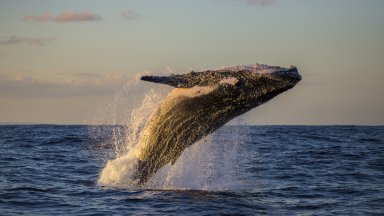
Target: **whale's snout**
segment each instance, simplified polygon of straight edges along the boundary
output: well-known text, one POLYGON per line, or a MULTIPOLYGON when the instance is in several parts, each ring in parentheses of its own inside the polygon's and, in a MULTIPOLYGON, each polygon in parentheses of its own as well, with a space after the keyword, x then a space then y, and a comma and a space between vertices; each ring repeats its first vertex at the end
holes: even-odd
POLYGON ((293 81, 299 82, 302 78, 302 77, 299 72, 297 68, 298 67, 292 66, 289 68, 288 68, 287 72, 282 75, 285 76, 289 78, 295 80, 293 81))
POLYGON ((302 78, 297 68, 298 67, 292 66, 288 68, 279 68, 275 70, 273 70, 269 73, 274 77, 277 77, 279 81, 280 80, 284 80, 294 85, 298 83, 302 78))

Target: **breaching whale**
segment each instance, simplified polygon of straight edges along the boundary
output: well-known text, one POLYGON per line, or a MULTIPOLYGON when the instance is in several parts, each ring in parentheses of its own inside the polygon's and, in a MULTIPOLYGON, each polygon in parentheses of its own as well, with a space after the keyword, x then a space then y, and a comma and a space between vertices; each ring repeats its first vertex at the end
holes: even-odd
POLYGON ((166 76, 142 76, 141 80, 169 85, 175 87, 161 103, 151 116, 142 133, 135 151, 138 163, 134 178, 140 184, 144 184, 163 166, 169 163, 173 164, 186 148, 213 132, 234 118, 268 101, 277 95, 295 86, 302 79, 296 67, 292 66, 288 68, 258 64, 235 66, 206 71, 166 76))

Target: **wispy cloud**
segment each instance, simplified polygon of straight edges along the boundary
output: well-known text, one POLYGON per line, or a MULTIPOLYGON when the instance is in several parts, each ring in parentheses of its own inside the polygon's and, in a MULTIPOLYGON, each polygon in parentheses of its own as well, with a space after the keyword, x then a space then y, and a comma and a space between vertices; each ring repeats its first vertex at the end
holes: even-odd
POLYGON ((237 0, 243 2, 249 5, 259 5, 266 6, 271 5, 277 1, 275 0, 237 0))
POLYGON ((52 37, 48 37, 50 38, 23 38, 23 41, 28 44, 30 45, 43 46, 44 46, 49 42, 55 39, 52 37))
POLYGON ((131 20, 135 19, 141 16, 136 12, 132 10, 127 10, 122 12, 121 11, 121 15, 124 19, 131 20))
POLYGON ((0 39, 0 44, 9 45, 18 44, 24 41, 22 40, 24 39, 19 38, 15 36, 11 36, 8 38, 4 38, 0 39))
POLYGON ((25 43, 30 45, 41 46, 45 46, 46 44, 55 39, 52 37, 43 37, 39 38, 29 37, 22 38, 14 36, 11 36, 7 38, 0 39, 0 44, 7 45, 14 45, 22 43, 25 43))
POLYGON ((100 21, 101 19, 102 18, 98 15, 91 12, 84 12, 80 13, 72 12, 65 12, 61 14, 54 18, 54 21, 61 22, 76 22, 95 21, 100 21))
POLYGON ((29 21, 42 22, 49 21, 53 19, 53 15, 51 13, 45 12, 47 13, 44 13, 40 15, 32 15, 23 17, 21 20, 25 21, 29 21))
POLYGON ((60 22, 81 22, 94 21, 98 21, 102 20, 101 16, 91 12, 74 12, 70 11, 68 12, 64 12, 56 16, 52 15, 52 14, 47 12, 39 15, 30 15, 22 18, 20 19, 24 21, 41 22, 51 21, 60 22))
POLYGON ((33 97, 37 98, 48 97, 65 97, 88 96, 95 96, 112 95, 126 83, 128 79, 128 76, 119 74, 107 74, 107 75, 92 73, 74 73, 72 74, 63 74, 66 78, 59 82, 43 80, 27 76, 22 76, 10 78, 11 77, 0 76, 0 96, 15 98, 29 98, 33 97))

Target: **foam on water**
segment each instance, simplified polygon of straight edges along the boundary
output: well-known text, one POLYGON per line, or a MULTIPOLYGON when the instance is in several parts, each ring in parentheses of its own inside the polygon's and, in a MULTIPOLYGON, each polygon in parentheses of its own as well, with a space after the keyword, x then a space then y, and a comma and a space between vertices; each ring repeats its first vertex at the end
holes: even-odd
POLYGON ((132 181, 133 177, 133 173, 137 166, 137 159, 134 154, 133 155, 131 150, 128 153, 113 160, 109 160, 106 165, 103 169, 97 182, 101 185, 112 187, 131 187, 136 183, 132 181))

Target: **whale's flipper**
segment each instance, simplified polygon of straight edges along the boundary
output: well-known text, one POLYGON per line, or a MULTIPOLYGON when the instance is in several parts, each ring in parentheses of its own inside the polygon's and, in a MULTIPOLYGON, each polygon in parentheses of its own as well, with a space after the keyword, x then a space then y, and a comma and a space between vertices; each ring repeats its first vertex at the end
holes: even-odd
POLYGON ((173 75, 169 76, 143 76, 142 75, 141 80, 146 81, 157 83, 164 84, 172 86, 176 88, 189 88, 193 87, 196 83, 193 82, 193 80, 189 80, 183 75, 173 75))
POLYGON ((166 76, 142 76, 141 79, 142 80, 151 82, 164 84, 172 86, 176 88, 191 88, 196 85, 203 86, 213 85, 220 81, 222 78, 231 76, 230 75, 230 74, 224 72, 220 73, 215 73, 214 71, 210 71, 198 72, 191 71, 191 72, 185 74, 181 74, 166 76))

